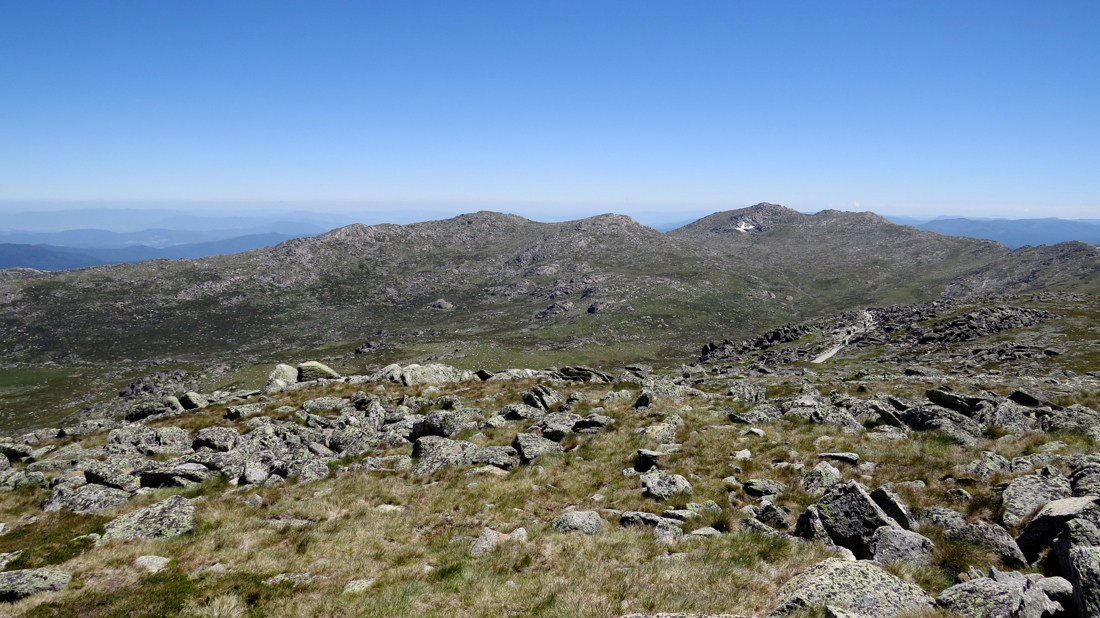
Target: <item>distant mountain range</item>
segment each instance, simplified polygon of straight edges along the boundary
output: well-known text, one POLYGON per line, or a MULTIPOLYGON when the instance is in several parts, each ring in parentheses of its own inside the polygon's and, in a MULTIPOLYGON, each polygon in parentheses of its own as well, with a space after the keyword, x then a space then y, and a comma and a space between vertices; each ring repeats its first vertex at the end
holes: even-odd
MULTIPOLYGON (((102 265, 137 262, 158 259, 193 259, 218 255, 232 254, 275 245, 287 240, 311 235, 299 234, 266 233, 246 235, 215 241, 176 245, 164 248, 158 248, 142 245, 117 248, 56 246, 45 244, 26 244, 0 243, 0 269, 11 268, 30 268, 47 271, 64 270, 102 265)), ((112 234, 101 230, 81 230, 77 232, 97 232, 112 234)))
POLYGON ((993 240, 1013 249, 1017 249, 1026 246, 1053 245, 1061 242, 1074 241, 1084 242, 1094 245, 1100 245, 1100 220, 1068 220, 1055 218, 1035 219, 983 219, 961 218, 939 218, 932 220, 924 220, 908 217, 892 216, 887 218, 895 223, 952 236, 961 236, 993 240))
POLYGON ((736 339, 792 321, 864 307, 991 294, 1100 291, 1100 248, 1079 242, 1012 250, 992 241, 950 236, 893 224, 878 215, 830 210, 808 215, 770 203, 715 214, 664 234, 621 215, 610 214, 561 223, 542 223, 507 214, 481 212, 409 225, 350 225, 316 237, 295 239, 257 251, 192 260, 102 266, 63 272, 0 271, 0 356, 13 361, 37 362, 76 356, 84 359, 202 357, 223 353, 272 354, 284 350, 362 340, 384 330, 392 336, 426 336, 438 331, 500 346, 501 352, 595 348, 626 342, 653 350, 693 350, 700 340, 736 339))

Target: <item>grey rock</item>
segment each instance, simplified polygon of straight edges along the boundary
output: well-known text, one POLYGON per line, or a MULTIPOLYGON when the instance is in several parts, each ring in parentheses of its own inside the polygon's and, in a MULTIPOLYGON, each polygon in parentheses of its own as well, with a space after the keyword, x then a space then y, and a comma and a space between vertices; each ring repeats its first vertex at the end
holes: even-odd
POLYGON ((307 459, 305 460, 300 460, 292 467, 290 476, 297 476, 299 484, 303 484, 313 482, 327 478, 330 473, 330 469, 324 460, 316 459, 307 459))
POLYGON ((980 424, 989 427, 998 427, 1009 433, 1016 434, 1024 434, 1032 429, 1033 421, 1029 410, 1011 401, 995 403, 982 402, 975 410, 971 416, 980 424))
POLYGON ((1068 578, 1074 582, 1074 601, 1081 616, 1093 617, 1100 616, 1100 547, 1074 547, 1068 550, 1068 578))
POLYGON ((1023 603, 1023 593, 1020 589, 996 581, 990 578, 978 578, 951 587, 943 591, 937 599, 937 604, 950 611, 972 618, 1014 618, 1023 603))
POLYGON ((487 527, 484 527, 479 536, 472 545, 468 553, 473 557, 479 557, 493 552, 502 541, 508 539, 508 535, 498 532, 487 527))
POLYGON ((341 376, 329 367, 317 361, 309 361, 301 363, 297 366, 297 382, 303 382, 324 379, 339 379, 341 376))
POLYGON ((136 538, 153 539, 173 537, 189 531, 194 527, 194 506, 186 499, 177 494, 162 501, 124 515, 106 524, 104 533, 97 544, 103 544, 115 539, 132 539, 136 538))
POLYGON ((67 587, 71 579, 70 575, 60 570, 47 568, 30 569, 11 571, 0 573, 0 601, 11 603, 39 593, 59 591, 67 587))
POLYGON ((570 413, 551 413, 541 419, 536 426, 540 431, 543 437, 554 441, 559 442, 574 431, 574 426, 584 419, 578 415, 570 413))
POLYGON ((547 454, 559 454, 564 453, 564 448, 556 442, 533 434, 522 433, 517 435, 513 442, 512 447, 517 451, 524 462, 529 462, 542 455, 547 454))
POLYGON ((620 516, 620 526, 627 527, 633 526, 650 527, 654 527, 661 524, 676 525, 679 523, 677 520, 660 516, 652 513, 633 511, 625 511, 620 516))
POLYGON ((1016 526, 1037 510, 1049 502, 1072 496, 1072 490, 1068 479, 1059 471, 1052 467, 1046 467, 1033 474, 1019 477, 1012 481, 1004 491, 1003 496, 1005 511, 1003 521, 1008 526, 1016 526))
POLYGON ((653 469, 659 469, 668 456, 673 454, 677 451, 658 451, 647 449, 638 449, 634 469, 639 472, 647 472, 653 469))
POLYGON ((914 516, 910 508, 904 502, 898 494, 888 487, 884 486, 877 489, 870 494, 871 498, 886 514, 901 526, 904 530, 915 530, 918 525, 918 520, 914 516))
POLYGON ((659 523, 653 530, 655 540, 658 544, 665 545, 675 545, 684 535, 683 530, 678 526, 665 523, 659 523))
POLYGON ((203 408, 209 405, 209 399, 203 395, 192 391, 190 391, 183 394, 179 399, 180 403, 184 409, 190 410, 203 408))
POLYGON ((962 414, 936 405, 911 407, 900 414, 900 418, 906 425, 915 430, 921 431, 937 429, 956 443, 965 446, 971 446, 977 443, 978 438, 982 436, 983 429, 977 422, 962 414))
POLYGON ((787 490, 787 485, 779 481, 768 479, 749 479, 743 483, 743 489, 747 495, 758 497, 776 495, 780 494, 787 490))
POLYGON ((1096 502, 1100 499, 1095 496, 1066 498, 1049 502, 1038 511, 1017 538, 1017 543, 1029 563, 1035 560, 1043 550, 1051 546, 1053 542, 1065 529, 1067 523, 1090 510, 1096 510, 1096 502))
POLYGON ((825 453, 821 453, 817 456, 822 459, 840 462, 855 466, 859 463, 860 457, 857 453, 845 452, 829 452, 825 453))
POLYGON ((524 403, 512 403, 503 407, 498 414, 507 420, 537 420, 547 413, 541 408, 531 406, 524 403))
POLYGON ((987 522, 976 522, 945 530, 945 535, 950 538, 966 541, 986 548, 995 552, 1003 563, 1011 565, 1022 565, 1026 563, 1026 559, 1016 542, 1006 530, 998 525, 987 522))
POLYGON ((130 500, 132 494, 126 491, 102 485, 88 483, 74 489, 62 486, 56 488, 49 498, 41 505, 44 511, 58 511, 64 509, 80 514, 93 513, 124 504, 130 500))
POLYGON ((899 561, 917 564, 930 564, 935 547, 931 540, 915 532, 884 526, 873 533, 870 545, 870 550, 874 560, 881 563, 899 561))
POLYGON ((156 573, 166 568, 171 561, 171 558, 153 555, 144 555, 138 557, 133 564, 136 568, 152 573, 156 573))
POLYGON ((757 511, 755 517, 759 521, 778 530, 786 530, 789 526, 787 519, 789 514, 788 510, 767 500, 764 500, 757 511))
POLYGON ((560 532, 580 532, 591 535, 599 534, 601 530, 602 526, 605 522, 596 511, 571 511, 555 517, 551 523, 552 528, 560 532))
POLYGON ((887 618, 908 610, 922 610, 933 606, 933 599, 917 586, 910 584, 867 562, 856 562, 837 559, 827 559, 791 579, 780 588, 778 595, 779 606, 769 615, 773 617, 781 616, 801 608, 819 608, 828 605, 852 612, 865 618, 887 618))
POLYGON ((842 482, 843 478, 839 470, 827 462, 822 461, 815 465, 813 469, 803 474, 803 486, 806 491, 813 495, 821 495, 830 488, 842 482))
POLYGON ((1078 432, 1089 436, 1095 439, 1100 437, 1100 413, 1087 407, 1077 404, 1055 411, 1042 418, 1041 426, 1044 431, 1057 431, 1061 430, 1078 432))
POLYGON ((924 509, 921 513, 921 520, 928 522, 941 527, 947 530, 957 529, 967 526, 966 518, 960 513, 954 510, 944 507, 935 506, 924 509))
POLYGON ((539 384, 522 395, 524 404, 547 412, 566 401, 559 393, 552 389, 543 385, 539 384))
POLYGON ((445 467, 459 465, 467 465, 471 463, 473 455, 477 450, 477 446, 467 441, 457 441, 435 436, 425 436, 415 441, 413 456, 420 458, 410 471, 413 476, 422 476, 431 474, 445 467))
POLYGON ((647 473, 639 477, 644 489, 644 494, 659 501, 663 501, 677 495, 689 495, 693 492, 693 488, 686 478, 677 474, 647 473))
POLYGON ((855 480, 848 483, 835 487, 819 500, 817 504, 822 523, 829 535, 836 544, 849 549, 859 558, 871 558, 870 544, 875 531, 882 526, 901 527, 879 507, 865 490, 855 480))
POLYGON ((508 446, 489 446, 478 449, 473 455, 470 463, 477 464, 486 464, 498 467, 504 470, 510 470, 520 465, 521 461, 518 451, 514 447, 508 446))
POLYGON ((308 400, 302 403, 301 409, 310 413, 315 413, 324 411, 339 410, 350 404, 349 400, 343 398, 331 396, 326 396, 308 400))
POLYGON ((269 376, 265 386, 264 392, 268 394, 274 394, 286 390, 289 386, 298 382, 298 370, 288 365, 282 364, 278 364, 269 376))
POLYGON ((216 451, 224 452, 233 450, 237 445, 240 439, 240 435, 235 429, 228 427, 206 427, 199 430, 193 443, 192 447, 196 450, 204 447, 216 451))
POLYGON ((265 403, 253 403, 231 406, 226 407, 225 418, 229 420, 237 420, 241 418, 245 418, 259 414, 263 412, 265 407, 265 403))

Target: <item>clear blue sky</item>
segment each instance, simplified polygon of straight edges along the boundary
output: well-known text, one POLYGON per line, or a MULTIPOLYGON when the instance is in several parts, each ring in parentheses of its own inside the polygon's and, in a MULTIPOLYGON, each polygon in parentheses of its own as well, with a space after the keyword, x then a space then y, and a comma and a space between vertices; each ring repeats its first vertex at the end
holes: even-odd
POLYGON ((607 210, 729 208, 767 200, 810 211, 828 207, 890 214, 1100 217, 1100 1, 1082 2, 641 2, 210 2, 0 1, 0 201, 71 200, 451 201, 493 204, 607 203, 607 210))

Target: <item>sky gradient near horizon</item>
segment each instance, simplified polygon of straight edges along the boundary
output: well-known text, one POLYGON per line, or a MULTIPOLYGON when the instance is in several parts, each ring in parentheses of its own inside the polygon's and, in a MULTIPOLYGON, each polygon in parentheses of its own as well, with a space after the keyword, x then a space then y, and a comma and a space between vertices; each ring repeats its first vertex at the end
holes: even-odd
POLYGON ((21 2, 0 0, 0 205, 58 202, 112 205, 216 201, 316 203, 464 203, 533 215, 575 204, 601 204, 616 212, 722 210, 768 201, 805 211, 833 208, 918 216, 1100 218, 1100 2, 951 2, 399 2, 21 2))

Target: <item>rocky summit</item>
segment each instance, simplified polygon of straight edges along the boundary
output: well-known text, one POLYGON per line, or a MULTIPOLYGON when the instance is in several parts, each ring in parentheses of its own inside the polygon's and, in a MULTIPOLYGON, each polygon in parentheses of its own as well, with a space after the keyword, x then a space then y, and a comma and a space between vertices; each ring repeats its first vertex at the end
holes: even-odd
POLYGON ((410 226, 356 226, 236 256, 85 269, 63 273, 0 272, 5 367, 0 416, 8 436, 0 439, 0 614, 15 616, 619 616, 1100 617, 1100 320, 1095 247, 1074 245, 1017 249, 896 226, 870 213, 802 213, 764 204, 714 215, 664 235, 614 214, 554 225, 489 212, 410 226))

